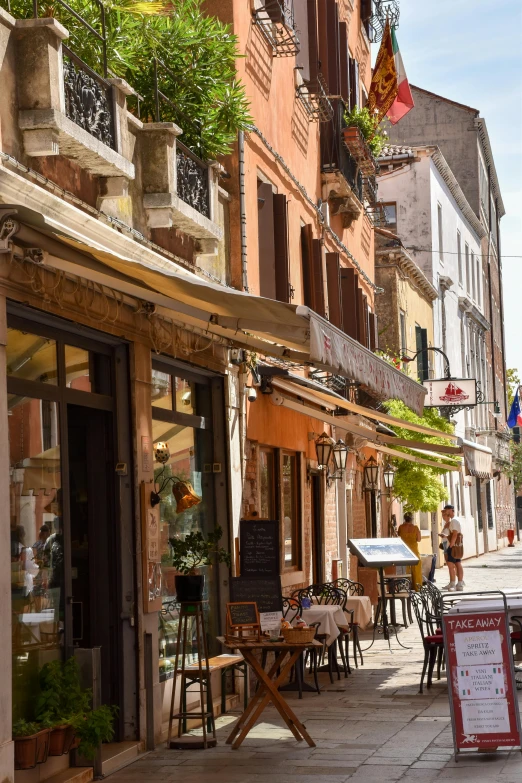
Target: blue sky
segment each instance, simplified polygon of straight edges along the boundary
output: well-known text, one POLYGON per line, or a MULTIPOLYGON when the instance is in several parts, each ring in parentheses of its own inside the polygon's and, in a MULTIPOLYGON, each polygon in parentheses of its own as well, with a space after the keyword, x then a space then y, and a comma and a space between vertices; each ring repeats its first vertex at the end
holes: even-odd
POLYGON ((507 366, 518 368, 522 377, 522 0, 439 0, 435 3, 427 0, 399 0, 401 12, 397 36, 409 81, 421 87, 478 109, 486 121, 492 146, 506 213, 501 222, 507 366), (516 254, 521 258, 507 258, 516 254))

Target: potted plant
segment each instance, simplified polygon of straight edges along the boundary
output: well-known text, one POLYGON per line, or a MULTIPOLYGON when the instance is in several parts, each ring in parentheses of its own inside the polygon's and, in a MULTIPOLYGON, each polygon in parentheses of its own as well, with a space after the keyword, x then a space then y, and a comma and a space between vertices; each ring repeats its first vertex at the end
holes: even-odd
POLYGON ((78 665, 75 658, 71 657, 64 663, 58 660, 47 663, 42 668, 39 675, 40 685, 40 693, 36 701, 35 710, 36 717, 50 727, 49 755, 58 756, 68 752, 73 748, 78 748, 81 755, 88 759, 93 758, 100 743, 110 741, 114 736, 113 723, 115 709, 105 705, 95 710, 91 708, 91 691, 82 687, 78 665))
POLYGON ((375 174, 377 164, 375 159, 380 155, 387 141, 386 131, 380 129, 379 125, 366 107, 361 109, 356 106, 351 111, 346 113, 344 117, 346 127, 342 130, 343 142, 361 169, 362 173, 368 176, 375 174))
POLYGON ((20 770, 32 769, 39 763, 43 763, 47 760, 49 749, 50 729, 36 722, 29 722, 25 720, 19 720, 13 724, 13 731, 15 763, 15 769, 20 770))
POLYGON ((196 573, 196 569, 201 566, 211 565, 215 557, 219 563, 224 562, 230 567, 231 561, 230 554, 223 548, 217 546, 222 536, 222 529, 218 525, 213 532, 208 534, 206 541, 201 531, 189 533, 184 539, 176 538, 169 539, 172 550, 172 559, 173 565, 180 573, 175 576, 175 583, 178 602, 201 601, 204 587, 204 575, 196 573))

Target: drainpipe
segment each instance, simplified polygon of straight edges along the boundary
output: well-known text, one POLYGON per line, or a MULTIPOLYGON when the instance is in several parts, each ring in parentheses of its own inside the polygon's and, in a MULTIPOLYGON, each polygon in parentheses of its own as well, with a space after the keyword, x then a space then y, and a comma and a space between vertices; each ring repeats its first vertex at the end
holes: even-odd
POLYGON ((241 256, 242 280, 242 284, 243 290, 248 292, 247 259, 246 213, 245 182, 245 147, 244 132, 239 130, 238 137, 239 180, 239 195, 240 217, 241 256))
MULTIPOLYGON (((491 363, 493 387, 493 400, 497 400, 496 385, 495 345, 494 338, 494 330, 493 325, 494 321, 492 288, 491 265, 491 261, 490 257, 491 251, 491 224, 492 220, 491 203, 491 173, 490 166, 488 166, 488 248, 487 259, 488 281, 489 294, 490 316, 491 363)), ((498 430, 498 421, 495 417, 495 430, 498 430)), ((497 251, 498 254, 498 246, 497 251)))

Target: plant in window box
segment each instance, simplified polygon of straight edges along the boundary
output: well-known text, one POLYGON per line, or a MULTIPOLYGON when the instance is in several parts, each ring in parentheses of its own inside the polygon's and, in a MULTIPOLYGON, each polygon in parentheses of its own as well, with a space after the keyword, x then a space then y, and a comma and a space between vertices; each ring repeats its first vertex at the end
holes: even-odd
POLYGON ((204 575, 196 573, 198 567, 212 565, 215 560, 220 563, 226 563, 230 568, 231 562, 230 552, 217 545, 222 537, 222 528, 217 526, 213 532, 209 533, 206 541, 201 531, 190 532, 184 539, 178 538, 168 539, 172 549, 172 564, 181 573, 176 575, 175 580, 177 598, 179 602, 201 601, 204 587, 204 575))
POLYGON ((342 129, 343 142, 358 165, 362 173, 367 176, 375 175, 377 167, 376 159, 380 155, 387 141, 387 132, 380 128, 379 124, 366 107, 361 109, 355 106, 350 112, 346 112, 344 118, 346 127, 342 129))
POLYGON ((13 724, 12 731, 15 746, 14 750, 15 760, 15 769, 20 770, 32 769, 39 763, 44 763, 47 759, 49 751, 50 729, 40 723, 23 720, 18 720, 13 724))

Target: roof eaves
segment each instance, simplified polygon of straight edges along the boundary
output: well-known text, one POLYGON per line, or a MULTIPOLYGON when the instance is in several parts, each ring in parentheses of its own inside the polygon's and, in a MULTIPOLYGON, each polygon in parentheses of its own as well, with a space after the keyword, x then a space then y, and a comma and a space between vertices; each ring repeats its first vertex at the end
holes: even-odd
POLYGON ((502 198, 490 141, 485 120, 480 116, 475 119, 475 124, 478 129, 480 138, 482 142, 487 163, 490 168, 493 188, 497 201, 499 218, 505 215, 505 209, 502 198))

